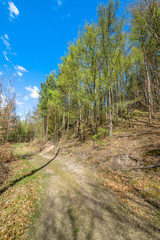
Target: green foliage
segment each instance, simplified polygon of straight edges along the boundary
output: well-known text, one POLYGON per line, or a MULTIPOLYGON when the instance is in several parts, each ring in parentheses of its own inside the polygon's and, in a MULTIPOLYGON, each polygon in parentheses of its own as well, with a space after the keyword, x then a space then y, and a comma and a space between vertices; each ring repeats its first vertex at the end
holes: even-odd
POLYGON ((159 2, 155 0, 147 1, 141 0, 140 3, 134 3, 130 11, 131 15, 130 21, 131 33, 124 32, 125 19, 119 15, 119 2, 111 0, 105 5, 103 4, 99 5, 97 13, 97 21, 90 24, 86 23, 84 27, 80 29, 78 39, 73 42, 69 43, 68 52, 62 57, 59 65, 58 74, 54 71, 47 76, 45 82, 41 84, 39 103, 38 108, 33 117, 23 122, 21 127, 22 135, 29 139, 43 136, 47 139, 48 134, 58 140, 62 132, 71 128, 76 132, 78 137, 83 140, 88 132, 92 133, 95 142, 108 132, 109 129, 102 131, 101 126, 108 125, 110 130, 111 136, 113 124, 123 117, 124 113, 129 120, 133 110, 141 108, 145 109, 154 100, 154 108, 157 109, 160 103, 160 97, 158 89, 160 83, 158 66, 160 62, 158 46, 159 42, 159 28, 158 24, 160 8, 159 2), (145 80, 147 75, 150 80, 145 80), (148 81, 150 81, 150 89, 148 81))
POLYGON ((100 139, 109 134, 109 131, 103 128, 98 128, 97 130, 97 134, 94 134, 92 137, 93 140, 99 144, 101 144, 102 143, 100 139))

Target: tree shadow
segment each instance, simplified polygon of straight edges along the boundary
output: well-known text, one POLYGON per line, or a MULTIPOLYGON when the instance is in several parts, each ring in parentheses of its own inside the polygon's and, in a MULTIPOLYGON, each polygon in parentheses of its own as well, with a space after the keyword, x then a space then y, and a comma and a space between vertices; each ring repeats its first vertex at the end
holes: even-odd
POLYGON ((152 130, 148 131, 146 131, 135 133, 137 134, 134 133, 130 134, 118 135, 114 135, 114 137, 119 138, 127 138, 125 137, 130 138, 128 137, 132 138, 135 138, 144 136, 148 136, 152 134, 159 136, 160 133, 152 130))
POLYGON ((29 160, 36 154, 32 153, 25 153, 25 154, 18 156, 20 155, 16 156, 21 159, 25 159, 29 160))
POLYGON ((59 148, 54 157, 45 164, 40 167, 37 169, 35 169, 21 177, 17 179, 12 182, 7 186, 3 187, 5 188, 0 189, 0 196, 11 187, 12 187, 18 183, 19 182, 26 178, 31 176, 33 175, 44 168, 52 162, 57 156, 60 150, 60 148, 59 148))
MULTIPOLYGON (((137 239, 144 235, 144 239, 157 239, 154 237, 160 233, 160 229, 154 226, 144 217, 136 216, 132 217, 128 214, 126 212, 122 205, 122 203, 112 191, 108 190, 101 190, 96 197, 82 187, 80 189, 74 188, 68 184, 67 191, 65 190, 63 182, 62 184, 58 185, 58 194, 56 191, 55 195, 46 196, 46 202, 42 205, 44 206, 41 217, 38 224, 39 224, 37 235, 34 239, 41 240, 48 240, 53 239, 60 240, 75 240, 82 239, 86 240, 93 239, 101 239, 105 240, 113 239, 117 240, 121 238, 130 240, 137 239)), ((91 188, 97 188, 97 183, 95 186, 92 182, 91 188)))

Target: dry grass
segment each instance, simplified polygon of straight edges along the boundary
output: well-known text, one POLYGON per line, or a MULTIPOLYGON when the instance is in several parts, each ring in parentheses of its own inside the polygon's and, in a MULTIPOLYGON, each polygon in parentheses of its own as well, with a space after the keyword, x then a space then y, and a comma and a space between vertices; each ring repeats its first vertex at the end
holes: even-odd
POLYGON ((133 128, 128 128, 128 124, 123 124, 116 127, 113 133, 113 137, 107 137, 100 142, 94 150, 91 140, 84 143, 80 143, 77 147, 77 141, 74 147, 74 140, 65 144, 65 150, 76 157, 80 161, 91 167, 96 168, 99 172, 102 185, 107 188, 113 189, 121 198, 130 207, 131 211, 137 211, 141 214, 145 215, 145 208, 141 209, 139 203, 150 204, 155 210, 156 215, 156 209, 160 209, 160 168, 147 170, 132 170, 136 167, 142 167, 160 164, 160 122, 159 124, 160 114, 157 114, 153 120, 152 125, 149 125, 147 116, 138 112, 135 115, 132 121, 133 128))
POLYGON ((17 160, 16 156, 14 156, 13 151, 12 153, 11 146, 7 144, 6 145, 0 146, 0 185, 4 182, 8 175, 10 171, 10 163, 11 163, 17 160))
POLYGON ((32 221, 32 218, 34 218, 35 210, 38 206, 40 199, 40 194, 42 190, 42 175, 37 173, 33 175, 28 177, 24 177, 34 169, 34 167, 30 161, 25 159, 23 160, 19 160, 15 162, 10 163, 11 170, 9 176, 1 186, 0 189, 0 230, 0 239, 6 240, 19 239, 24 239, 24 235, 32 221))
POLYGON ((17 160, 17 159, 14 155, 11 149, 11 146, 7 144, 4 144, 6 145, 0 146, 0 162, 5 163, 9 163, 17 160))

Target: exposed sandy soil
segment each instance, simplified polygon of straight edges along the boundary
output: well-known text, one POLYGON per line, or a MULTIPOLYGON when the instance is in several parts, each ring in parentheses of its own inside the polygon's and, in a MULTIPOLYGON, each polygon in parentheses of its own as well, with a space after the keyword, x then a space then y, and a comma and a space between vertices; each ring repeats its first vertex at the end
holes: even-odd
MULTIPOLYGON (((152 214, 149 219, 144 216, 136 215, 130 215, 127 207, 121 200, 114 191, 108 188, 104 188, 100 183, 100 179, 95 169, 88 168, 78 161, 75 157, 61 151, 57 158, 42 170, 46 176, 45 189, 38 216, 30 231, 27 239, 46 240, 56 240, 60 239, 69 240, 86 240, 90 239, 97 240, 150 240, 156 240, 160 239, 160 228, 152 223, 153 218, 152 214)), ((48 161, 46 157, 50 158, 52 157, 47 155, 47 151, 44 151, 45 158, 37 155, 32 160, 36 167, 44 164, 48 161)), ((149 204, 142 202, 143 208, 147 209, 151 214, 153 210, 149 204)))

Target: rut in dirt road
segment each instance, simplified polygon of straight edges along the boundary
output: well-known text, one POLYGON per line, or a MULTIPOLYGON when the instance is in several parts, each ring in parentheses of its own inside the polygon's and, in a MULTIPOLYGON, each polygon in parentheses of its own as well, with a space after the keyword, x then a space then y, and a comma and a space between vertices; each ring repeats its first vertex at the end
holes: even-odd
POLYGON ((50 164, 44 170, 47 175, 45 197, 41 205, 40 210, 39 217, 34 225, 34 231, 30 235, 28 239, 45 240, 56 240, 60 239, 69 240, 83 240, 87 239, 100 240, 114 240, 129 239, 138 240, 159 239, 159 230, 152 227, 148 222, 143 219, 132 218, 127 214, 125 206, 123 206, 121 200, 110 189, 103 189, 100 185, 96 172, 88 169, 69 156, 60 155, 50 164))

